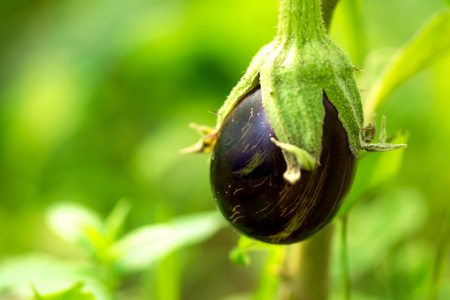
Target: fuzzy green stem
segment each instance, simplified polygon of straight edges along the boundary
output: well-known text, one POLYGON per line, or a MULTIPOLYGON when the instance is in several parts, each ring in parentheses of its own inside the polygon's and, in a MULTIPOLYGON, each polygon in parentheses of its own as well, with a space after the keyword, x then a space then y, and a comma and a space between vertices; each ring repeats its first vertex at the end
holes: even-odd
POLYGON ((280 0, 280 9, 278 29, 278 33, 277 38, 281 40, 286 40, 294 38, 302 41, 309 40, 325 33, 325 28, 323 22, 320 3, 320 0, 280 0))

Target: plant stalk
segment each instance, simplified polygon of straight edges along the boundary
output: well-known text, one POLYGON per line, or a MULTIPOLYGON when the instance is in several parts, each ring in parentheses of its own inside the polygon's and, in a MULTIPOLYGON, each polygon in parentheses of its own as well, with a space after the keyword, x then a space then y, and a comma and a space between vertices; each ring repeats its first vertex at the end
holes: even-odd
POLYGON ((296 39, 302 41, 308 40, 319 36, 325 33, 325 29, 322 16, 320 0, 281 0, 280 3, 278 30, 277 38, 280 40, 296 39))
POLYGON ((290 286, 290 297, 285 297, 285 299, 298 300, 327 300, 329 295, 329 269, 330 253, 333 230, 333 225, 331 224, 322 230, 303 242, 295 244, 289 247, 285 262, 286 280, 290 286))
POLYGON ((350 300, 351 294, 351 290, 350 275, 348 266, 347 245, 347 233, 348 219, 348 215, 344 215, 342 218, 341 235, 340 234, 341 242, 341 265, 343 280, 343 299, 346 300, 350 300))
MULTIPOLYGON (((333 225, 330 224, 319 232, 306 240, 288 247, 282 273, 285 283, 281 288, 280 292, 282 299, 308 300, 327 300, 329 295, 329 269, 330 253, 333 230, 333 225)), ((308 40, 320 38, 326 34, 326 30, 331 22, 332 15, 338 0, 323 0, 323 6, 321 6, 321 0, 280 0, 280 8, 277 40, 286 42, 292 40, 303 42, 307 42, 308 40), (322 16, 322 8, 326 22, 325 25, 322 16)))

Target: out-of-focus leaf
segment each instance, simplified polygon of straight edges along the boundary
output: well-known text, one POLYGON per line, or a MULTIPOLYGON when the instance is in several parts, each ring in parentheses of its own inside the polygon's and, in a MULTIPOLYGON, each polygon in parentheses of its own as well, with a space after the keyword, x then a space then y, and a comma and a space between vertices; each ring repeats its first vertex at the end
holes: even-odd
MULTIPOLYGON (((384 300, 387 298, 383 297, 382 297, 368 293, 364 293, 360 291, 355 290, 354 292, 353 290, 353 298, 351 299, 364 300, 384 300)), ((340 295, 337 293, 330 297, 332 299, 339 299, 340 295)))
MULTIPOLYGON (((337 216, 342 216, 346 214, 354 207, 357 202, 362 200, 364 194, 370 191, 377 189, 386 182, 392 182, 396 177, 400 169, 403 159, 405 148, 401 148, 396 150, 380 153, 376 153, 379 157, 376 164, 371 169, 370 177, 361 178, 361 176, 357 176, 353 189, 339 211, 337 216)), ((408 132, 399 132, 395 134, 393 139, 388 142, 398 144, 405 144, 408 142, 409 134, 408 132)), ((368 155, 373 155, 369 153, 368 155)))
POLYGON ((325 0, 321 2, 322 7, 322 11, 323 15, 324 23, 327 29, 328 29, 332 19, 333 13, 337 4, 339 0, 325 0))
POLYGON ((234 294, 228 295, 222 298, 219 299, 221 300, 248 300, 252 298, 250 293, 238 293, 234 294))
POLYGON ((121 233, 127 216, 131 208, 131 206, 127 199, 121 199, 116 205, 113 210, 109 215, 106 220, 105 225, 105 229, 107 237, 112 241, 116 240, 121 233))
POLYGON ((97 228, 90 226, 83 226, 82 229, 86 243, 83 243, 83 247, 84 245, 92 256, 104 263, 110 262, 110 258, 108 254, 108 250, 111 245, 111 243, 108 238, 104 235, 103 231, 99 231, 97 228))
POLYGON ((434 263, 432 275, 432 280, 430 289, 429 294, 427 300, 434 300, 438 299, 439 291, 441 284, 444 271, 445 263, 448 250, 448 245, 450 238, 450 206, 448 209, 442 226, 442 230, 439 242, 437 247, 435 260, 434 263))
POLYGON ((98 276, 95 276, 95 269, 91 266, 82 262, 70 262, 61 260, 42 254, 29 254, 13 257, 5 258, 0 261, 0 292, 9 291, 22 296, 31 296, 31 285, 42 294, 51 294, 65 289, 70 286, 75 282, 81 281, 85 284, 86 290, 94 294, 96 299, 107 300, 111 300, 111 297, 98 276))
POLYGON ((419 72, 435 64, 440 60, 450 54, 450 23, 450 11, 446 10, 433 17, 423 28, 419 30, 415 37, 398 52, 393 58, 373 87, 370 91, 364 105, 365 120, 369 121, 371 117, 376 110, 397 87, 419 72))
POLYGON ((449 6, 450 4, 450 0, 444 0, 444 2, 446 2, 449 6))
POLYGON ((243 235, 241 235, 236 246, 230 251, 229 256, 230 260, 234 263, 238 265, 250 265, 250 258, 248 254, 249 251, 260 250, 269 250, 274 247, 279 247, 251 239, 243 235))
POLYGON ((237 247, 235 247, 230 251, 229 256, 230 260, 237 265, 247 266, 251 263, 250 258, 246 251, 242 251, 237 247))
MULTIPOLYGON (((348 253, 350 273, 353 278, 357 278, 366 272, 379 268, 379 262, 385 262, 388 255, 393 248, 404 243, 407 243, 408 239, 421 229, 426 219, 427 211, 427 201, 420 191, 413 189, 396 189, 379 196, 368 203, 356 206, 349 215, 347 236, 348 238, 348 253)), ((332 260, 335 265, 333 269, 339 273, 338 259, 332 260)))
POLYGON ((73 133, 79 125, 82 114, 85 107, 85 98, 89 93, 88 89, 82 80, 84 73, 80 63, 75 63, 53 48, 46 51, 45 55, 33 55, 27 63, 27 68, 18 73, 15 84, 6 88, 11 89, 11 96, 17 104, 14 117, 8 125, 8 130, 15 140, 10 141, 11 145, 20 146, 21 142, 39 149, 49 150, 58 145, 73 133))
MULTIPOLYGON (((353 65, 359 69, 363 66, 364 57, 367 52, 367 40, 370 35, 366 32, 366 28, 363 13, 362 1, 358 0, 346 0, 341 2, 340 0, 334 13, 329 32, 330 36, 346 51, 353 65)), ((362 72, 356 72, 354 76, 359 76, 362 72)))
POLYGON ((88 208, 77 203, 61 202, 63 203, 56 203, 52 206, 49 209, 46 216, 47 222, 52 230, 57 233, 60 237, 73 244, 80 246, 88 252, 92 256, 94 256, 102 260, 109 259, 106 254, 106 251, 111 244, 109 240, 105 236, 104 225, 99 215, 88 208))
POLYGON ((58 203, 53 205, 49 210, 47 214, 47 220, 53 230, 64 239, 70 242, 79 244, 84 247, 93 255, 105 262, 109 261, 111 258, 108 251, 111 246, 116 240, 122 229, 127 215, 130 209, 130 205, 127 201, 123 200, 118 202, 113 210, 103 223, 102 219, 95 212, 77 203, 58 203))
POLYGON ((179 217, 170 222, 160 224, 141 227, 127 234, 114 245, 111 250, 111 255, 117 258, 118 264, 125 272, 137 271, 146 269, 150 264, 175 250, 204 241, 210 237, 225 225, 218 212, 210 212, 200 213, 179 217))
POLYGON ((53 205, 49 209, 46 216, 50 228, 62 238, 73 243, 78 243, 83 241, 86 235, 83 228, 90 227, 100 230, 102 222, 100 217, 93 211, 86 207, 76 203, 60 202, 53 205))
POLYGON ((72 286, 64 290, 55 293, 44 295, 39 294, 38 291, 34 290, 34 295, 33 300, 95 300, 95 298, 92 293, 84 291, 83 290, 83 283, 78 282, 80 283, 76 283, 72 286))
MULTIPOLYGON (((369 184, 371 186, 377 186, 383 183, 394 179, 397 175, 400 169, 403 159, 406 148, 401 148, 394 151, 387 151, 384 155, 380 155, 377 165, 374 169, 369 184)), ((407 144, 409 137, 409 132, 400 132, 395 135, 394 139, 391 140, 390 143, 397 144, 407 144)))

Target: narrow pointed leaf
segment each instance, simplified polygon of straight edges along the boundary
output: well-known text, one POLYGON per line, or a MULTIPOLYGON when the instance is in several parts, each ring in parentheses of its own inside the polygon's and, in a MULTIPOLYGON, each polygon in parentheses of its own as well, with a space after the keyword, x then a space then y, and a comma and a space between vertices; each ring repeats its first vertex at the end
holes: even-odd
POLYGON ((96 299, 101 300, 112 300, 111 299, 102 279, 97 276, 96 269, 87 263, 80 261, 70 261, 58 259, 44 254, 36 253, 30 253, 26 254, 2 258, 0 261, 0 292, 14 292, 15 294, 24 296, 32 294, 32 286, 39 295, 46 295, 57 294, 71 286, 77 282, 83 282, 83 291, 88 291, 94 295, 96 299))
POLYGON ((105 224, 105 229, 107 237, 113 242, 120 235, 131 207, 130 202, 126 199, 121 199, 116 205, 110 214, 107 218, 105 224))
POLYGON ((365 120, 370 120, 372 115, 377 109, 397 87, 421 71, 435 64, 450 54, 450 11, 446 10, 435 16, 421 29, 416 34, 409 43, 402 47, 392 59, 390 63, 371 89, 364 105, 365 111, 365 120))
POLYGON ((126 272, 144 270, 152 263, 162 258, 168 254, 174 251, 193 244, 199 243, 209 238, 219 230, 225 224, 218 213, 214 211, 194 214, 177 218, 170 222, 142 227, 130 232, 117 242, 112 248, 110 254, 118 260, 118 265, 126 272))
POLYGON ((100 217, 97 213, 82 205, 77 203, 62 202, 52 205, 48 210, 46 216, 47 222, 52 230, 65 240, 75 243, 83 242, 86 237, 84 228, 88 227, 97 229, 99 231, 102 226, 102 221, 100 217))
POLYGON ((94 295, 89 292, 83 290, 83 283, 79 282, 68 288, 61 291, 50 294, 45 295, 41 295, 35 288, 34 290, 34 295, 33 300, 95 300, 94 295))
POLYGON ((446 260, 446 256, 448 251, 448 247, 450 236, 450 207, 448 207, 446 215, 442 227, 441 235, 439 241, 437 248, 432 274, 431 284, 427 300, 434 300, 438 299, 440 287, 442 282, 446 260))

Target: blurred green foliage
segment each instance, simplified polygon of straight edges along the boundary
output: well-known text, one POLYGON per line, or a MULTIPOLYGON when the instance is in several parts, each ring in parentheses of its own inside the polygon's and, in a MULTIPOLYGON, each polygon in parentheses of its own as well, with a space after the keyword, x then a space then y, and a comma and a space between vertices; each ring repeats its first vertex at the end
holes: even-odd
MULTIPOLYGON (((55 223, 45 221, 64 203, 77 203, 63 220, 80 213, 92 222, 102 224, 115 240, 155 222, 163 232, 174 217, 214 210, 209 184, 207 156, 180 155, 179 150, 194 143, 198 137, 187 125, 191 122, 215 125, 215 116, 207 112, 217 110, 258 49, 270 41, 276 33, 278 2, 274 0, 232 0, 228 1, 186 0, 99 0, 0 1, 0 278, 14 279, 7 266, 34 271, 32 278, 48 277, 48 272, 69 274, 73 284, 83 278, 87 289, 106 299, 112 292, 105 290, 96 273, 84 273, 89 256, 76 241, 75 225, 55 232, 55 223), (130 205, 110 213, 122 197, 127 197, 130 205)), ((401 86, 389 97, 378 115, 388 115, 388 134, 407 129, 410 133, 407 149, 400 154, 368 154, 361 160, 350 198, 359 197, 348 218, 348 256, 354 299, 424 299, 430 284, 434 257, 450 195, 448 184, 450 180, 450 100, 450 58, 431 69, 424 71, 401 86), (366 190, 362 188, 375 182, 377 188, 366 190), (386 163, 387 174, 380 171, 386 163)), ((140 269, 123 275, 114 288, 119 299, 249 299, 257 289, 260 273, 267 274, 263 253, 252 253, 252 264, 245 268, 231 264, 227 254, 236 245, 237 235, 227 227, 206 241, 208 231, 199 239, 166 248, 164 254, 149 262, 154 246, 130 256, 128 267, 140 269)), ((365 70, 358 79, 364 96, 395 51, 409 40, 427 19, 447 5, 441 0, 340 0, 329 33, 348 53, 358 68, 365 70)), ((23 289, 6 288, 6 279, 0 283, 0 299, 23 299, 23 289)), ((332 299, 340 299, 341 270, 334 258, 332 299)), ((450 270, 444 269, 439 299, 450 299, 450 270)), ((88 231, 92 241, 97 235, 100 245, 122 249, 130 244, 104 244, 104 236, 88 231)), ((338 256, 339 242, 336 238, 333 257, 338 256)), ((151 243, 156 237, 147 235, 145 242, 151 243)), ((36 292, 47 288, 34 283, 36 292)))
POLYGON ((78 283, 63 291, 53 294, 44 296, 40 295, 37 291, 34 291, 34 298, 37 300, 93 300, 95 299, 93 295, 89 292, 85 292, 81 289, 83 288, 83 284, 82 283, 78 283))

